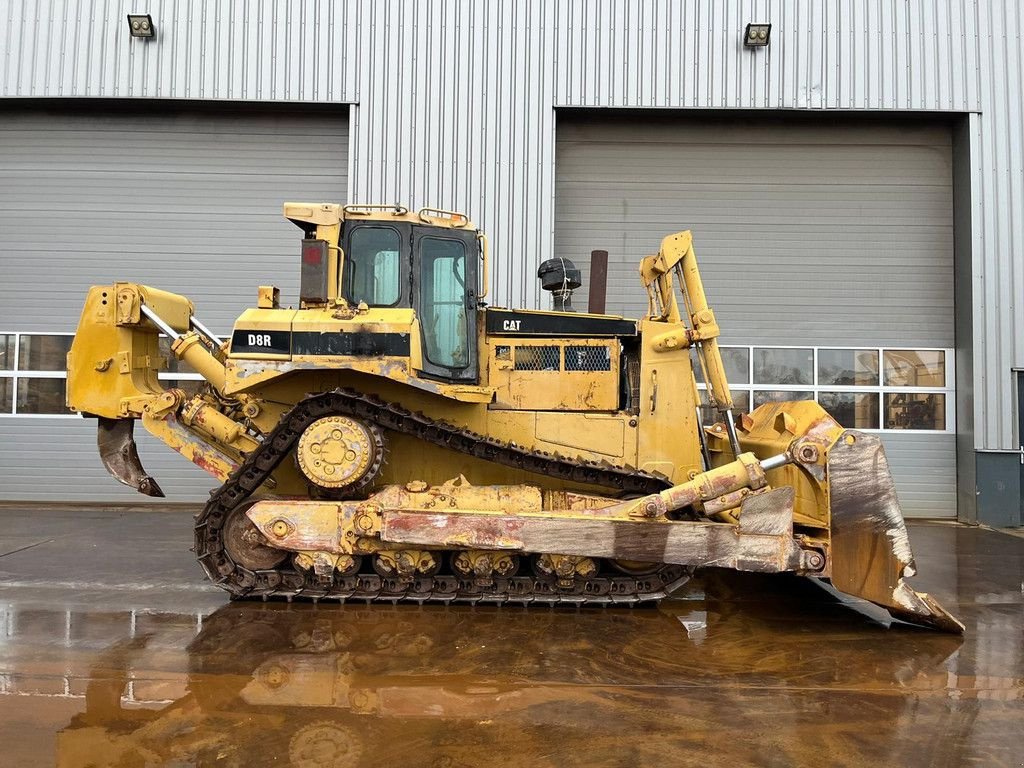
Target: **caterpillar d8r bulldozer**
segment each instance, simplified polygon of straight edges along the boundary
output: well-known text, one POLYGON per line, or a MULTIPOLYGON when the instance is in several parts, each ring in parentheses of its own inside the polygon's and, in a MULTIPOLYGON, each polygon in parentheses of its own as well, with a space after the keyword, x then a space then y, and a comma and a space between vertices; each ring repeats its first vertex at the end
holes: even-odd
POLYGON ((735 414, 717 343, 719 329, 704 294, 689 231, 670 235, 638 269, 650 299, 647 316, 637 322, 616 316, 492 308, 484 304, 488 279, 488 241, 463 214, 427 209, 413 213, 401 207, 287 203, 283 215, 302 229, 299 306, 284 307, 274 286, 259 287, 257 306, 239 316, 230 339, 221 340, 199 321, 188 298, 134 283, 91 287, 68 359, 68 406, 98 421, 100 456, 113 477, 147 495, 164 495, 141 465, 132 433, 135 422, 222 482, 195 521, 195 553, 210 579, 236 597, 277 596, 394 601, 571 604, 626 604, 661 599, 703 567, 803 574, 882 607, 898 619, 958 632, 963 626, 933 599, 912 589, 913 555, 878 436, 843 428, 814 402, 769 403, 748 414, 735 414), (170 353, 203 376, 198 394, 161 386, 161 333, 170 338, 170 353), (700 371, 719 423, 703 426, 695 368, 700 371))

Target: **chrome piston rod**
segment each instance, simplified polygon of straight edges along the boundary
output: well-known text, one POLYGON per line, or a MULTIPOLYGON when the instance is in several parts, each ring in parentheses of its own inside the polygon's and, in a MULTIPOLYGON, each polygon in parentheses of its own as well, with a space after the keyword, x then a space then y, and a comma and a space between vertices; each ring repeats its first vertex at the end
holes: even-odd
POLYGON ((196 317, 192 316, 190 319, 192 326, 209 339, 216 347, 220 347, 223 343, 222 339, 212 332, 200 321, 196 317))
POLYGON ((180 334, 155 313, 153 310, 143 303, 140 306, 141 312, 149 319, 166 335, 173 341, 179 338, 180 334))

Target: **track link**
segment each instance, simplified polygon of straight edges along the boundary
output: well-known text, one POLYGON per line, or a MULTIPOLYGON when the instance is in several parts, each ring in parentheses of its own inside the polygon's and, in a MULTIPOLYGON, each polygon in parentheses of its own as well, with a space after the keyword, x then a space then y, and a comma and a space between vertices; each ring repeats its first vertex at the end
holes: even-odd
POLYGON ((577 580, 572 589, 562 589, 541 577, 496 578, 485 588, 449 573, 403 581, 368 573, 334 577, 331 584, 321 584, 313 574, 296 570, 287 562, 271 570, 250 570, 234 563, 224 548, 224 525, 231 511, 248 500, 289 453, 308 424, 326 415, 345 415, 364 419, 384 428, 471 456, 574 483, 607 487, 621 493, 649 494, 670 486, 666 479, 624 467, 533 451, 477 434, 350 389, 339 389, 309 397, 294 406, 222 486, 212 492, 209 502, 197 516, 195 527, 195 553, 208 578, 235 597, 276 597, 398 602, 553 604, 629 604, 659 600, 684 583, 690 575, 682 566, 666 565, 648 575, 634 577, 604 574, 577 580))

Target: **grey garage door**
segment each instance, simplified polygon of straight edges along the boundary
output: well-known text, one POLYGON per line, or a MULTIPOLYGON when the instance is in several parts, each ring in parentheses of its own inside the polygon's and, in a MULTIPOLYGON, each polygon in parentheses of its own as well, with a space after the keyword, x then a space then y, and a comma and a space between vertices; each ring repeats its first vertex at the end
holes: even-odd
MULTIPOLYGON (((283 200, 345 201, 347 196, 348 112, 160 109, 143 107, 105 112, 80 104, 54 109, 7 109, 0 112, 0 252, 3 260, 4 299, 0 306, 0 499, 138 501, 144 498, 108 479, 96 455, 93 421, 37 413, 51 409, 64 382, 54 380, 66 339, 47 335, 73 332, 88 285, 119 280, 138 281, 190 296, 208 327, 226 332, 242 309, 254 305, 258 284, 280 285, 284 301, 296 302, 299 230, 280 216, 283 200)), ((208 476, 146 436, 139 438, 143 462, 173 500, 199 499, 212 486, 208 476)))
POLYGON ((647 303, 635 270, 640 256, 655 252, 663 235, 691 228, 708 293, 717 314, 739 398, 756 403, 792 395, 815 396, 852 426, 882 429, 905 513, 916 516, 955 516, 955 415, 953 409, 953 260, 951 140, 948 128, 917 124, 793 120, 601 117, 568 113, 559 120, 556 186, 556 254, 574 259, 587 274, 591 249, 610 251, 608 311, 635 316, 644 312, 647 303))

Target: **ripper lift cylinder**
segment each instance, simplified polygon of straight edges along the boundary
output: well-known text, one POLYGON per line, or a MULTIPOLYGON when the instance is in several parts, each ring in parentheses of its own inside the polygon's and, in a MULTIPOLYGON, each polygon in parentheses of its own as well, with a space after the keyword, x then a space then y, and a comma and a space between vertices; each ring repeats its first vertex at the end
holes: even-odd
MULTIPOLYGON (((223 392, 226 379, 226 368, 206 347, 202 342, 202 336, 194 330, 181 335, 154 311, 143 303, 140 308, 142 313, 172 340, 171 351, 213 385, 219 392, 223 392)), ((190 318, 191 323, 201 330, 212 341, 217 338, 193 318, 190 318)))
POLYGON ((190 332, 173 340, 171 349, 174 354, 200 374, 220 392, 223 392, 226 380, 226 368, 205 346, 196 332, 190 332))

